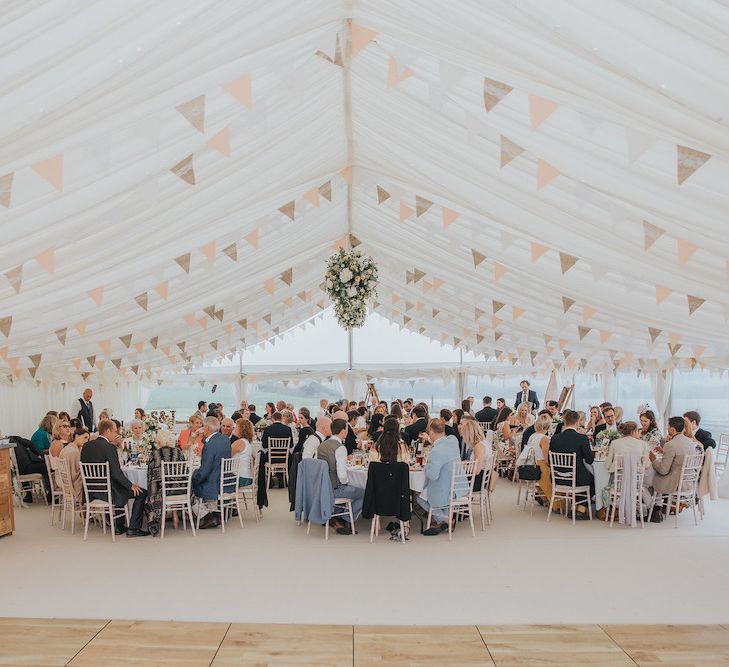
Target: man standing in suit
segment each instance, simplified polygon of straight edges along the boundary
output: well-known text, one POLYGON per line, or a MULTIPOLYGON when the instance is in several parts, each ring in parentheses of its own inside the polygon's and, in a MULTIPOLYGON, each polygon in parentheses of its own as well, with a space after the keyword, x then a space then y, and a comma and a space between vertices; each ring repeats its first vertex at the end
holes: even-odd
POLYGON ((422 405, 416 405, 412 410, 412 414, 416 420, 403 430, 403 441, 409 446, 413 441, 417 442, 421 433, 425 433, 427 430, 427 422, 425 417, 426 413, 422 405))
POLYGON ((92 389, 86 388, 83 393, 81 398, 77 399, 76 407, 79 409, 75 410, 71 410, 71 414, 77 411, 77 417, 86 428, 91 432, 95 432, 96 430, 94 409, 91 400, 93 394, 92 389))
POLYGON ((530 403, 530 411, 533 412, 539 409, 540 404, 535 391, 530 389, 530 384, 528 380, 525 379, 520 382, 521 392, 517 393, 514 406, 515 411, 521 403, 525 402, 530 403))
MULTIPOLYGON (((549 452, 562 453, 576 453, 576 486, 590 486, 590 496, 594 495, 594 478, 592 473, 586 468, 585 464, 592 464, 594 460, 594 455, 590 446, 589 437, 576 431, 579 418, 578 412, 571 410, 566 410, 563 415, 563 428, 562 432, 552 437, 549 447, 549 452)), ((583 504, 577 506, 577 519, 588 519, 587 508, 583 504)), ((560 481, 556 480, 558 486, 560 481)))
POLYGON ((201 501, 198 510, 201 516, 200 528, 213 528, 220 525, 220 519, 219 514, 215 512, 220 489, 220 470, 222 458, 231 458, 231 446, 230 437, 220 433, 220 421, 214 417, 207 417, 204 424, 205 437, 200 466, 192 475, 192 486, 193 494, 201 501))
POLYGON ((695 437, 698 442, 700 442, 704 450, 710 447, 716 449, 717 444, 713 438, 711 432, 705 430, 699 427, 701 416, 697 411, 691 411, 684 413, 683 417, 689 420, 695 437))
POLYGON ((489 424, 493 421, 497 414, 497 410, 491 406, 492 400, 491 396, 483 396, 483 405, 482 409, 475 413, 475 418, 478 422, 489 423, 489 424))
POLYGON ((198 408, 196 412, 192 415, 198 417, 202 420, 204 420, 207 412, 207 405, 206 401, 198 401, 198 408))
MULTIPOLYGON (((128 527, 124 527, 121 518, 116 519, 116 532, 121 533, 126 532, 128 537, 146 536, 151 534, 141 528, 144 515, 144 508, 148 492, 132 482, 123 474, 119 462, 117 448, 121 442, 121 436, 116 423, 112 420, 102 419, 98 426, 99 437, 86 443, 81 450, 80 459, 82 463, 108 463, 111 486, 112 503, 115 508, 123 508, 130 498, 134 498, 131 515, 128 527)), ((108 501, 104 494, 89 494, 90 500, 98 499, 108 501)))

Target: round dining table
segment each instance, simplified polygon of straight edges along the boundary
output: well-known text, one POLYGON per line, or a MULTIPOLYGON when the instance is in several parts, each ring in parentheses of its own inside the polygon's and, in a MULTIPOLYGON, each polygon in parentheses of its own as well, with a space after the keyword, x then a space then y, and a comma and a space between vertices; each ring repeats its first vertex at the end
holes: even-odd
POLYGON ((147 488, 147 475, 148 467, 145 465, 130 465, 122 466, 122 471, 129 481, 137 485, 146 490, 147 488))

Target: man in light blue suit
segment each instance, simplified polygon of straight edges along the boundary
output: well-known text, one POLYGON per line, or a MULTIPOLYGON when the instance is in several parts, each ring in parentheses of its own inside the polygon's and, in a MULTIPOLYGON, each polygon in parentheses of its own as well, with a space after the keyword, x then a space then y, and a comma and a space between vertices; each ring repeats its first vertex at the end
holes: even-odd
POLYGON ((427 535, 435 535, 448 530, 448 520, 447 508, 449 500, 452 472, 452 464, 460 460, 460 452, 458 440, 454 435, 445 436, 445 423, 443 419, 432 419, 428 427, 428 436, 433 445, 425 468, 427 496, 427 501, 418 496, 417 503, 427 511, 433 506, 432 516, 434 523, 423 533, 427 535), (446 506, 445 510, 435 508, 446 506))
POLYGON ((207 417, 204 424, 205 437, 200 466, 192 475, 192 487, 193 493, 198 499, 203 501, 198 510, 201 517, 200 528, 213 528, 220 525, 220 515, 210 511, 217 508, 217 500, 220 490, 220 470, 222 458, 231 458, 231 444, 230 439, 219 432, 220 426, 219 420, 214 417, 207 417))

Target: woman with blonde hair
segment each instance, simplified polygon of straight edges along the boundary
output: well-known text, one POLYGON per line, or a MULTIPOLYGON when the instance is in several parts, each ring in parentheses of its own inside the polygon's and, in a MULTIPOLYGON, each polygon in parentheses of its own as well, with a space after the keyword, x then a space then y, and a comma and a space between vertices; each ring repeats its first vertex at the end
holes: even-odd
POLYGON ((534 417, 531 413, 530 408, 530 403, 524 402, 517 407, 516 413, 512 417, 512 426, 516 427, 519 430, 524 430, 534 423, 534 417))
POLYGON ((254 427, 251 421, 247 419, 239 418, 235 424, 235 432, 238 437, 232 445, 231 450, 232 457, 236 459, 240 459, 239 470, 239 486, 242 487, 250 486, 253 482, 252 473, 253 468, 252 461, 253 452, 251 443, 255 436, 254 427))
POLYGON ((178 438, 178 444, 181 449, 186 455, 189 461, 191 451, 196 456, 201 456, 203 445, 204 428, 202 418, 198 415, 191 415, 188 421, 189 427, 181 431, 178 438))
POLYGON ((517 466, 527 464, 532 458, 540 468, 541 474, 537 486, 547 499, 547 505, 552 494, 551 478, 549 464, 549 446, 550 440, 547 434, 552 424, 552 416, 549 414, 542 414, 538 416, 534 425, 535 432, 529 438, 526 444, 522 450, 517 460, 517 466))
POLYGON ((460 434, 463 441, 465 460, 476 460, 474 484, 473 489, 480 491, 484 472, 493 466, 493 454, 492 447, 486 442, 483 431, 478 422, 473 419, 467 419, 463 418, 460 427, 460 434))

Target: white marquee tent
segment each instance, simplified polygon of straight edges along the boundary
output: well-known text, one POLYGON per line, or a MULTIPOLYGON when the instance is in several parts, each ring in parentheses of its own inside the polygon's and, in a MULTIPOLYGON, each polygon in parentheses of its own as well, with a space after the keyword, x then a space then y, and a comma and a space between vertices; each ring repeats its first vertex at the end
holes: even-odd
POLYGON ((0 376, 3 414, 37 396, 59 401, 85 383, 119 389, 177 377, 245 347, 276 339, 329 306, 321 285, 325 258, 337 247, 356 245, 378 261, 381 281, 373 310, 404 327, 521 373, 584 369, 591 372, 641 371, 660 384, 673 369, 725 369, 729 363, 729 124, 729 8, 715 1, 699 0, 684 7, 672 2, 575 3, 557 0, 424 2, 375 0, 164 1, 42 3, 6 2, 0 10, 0 263, 0 376))

